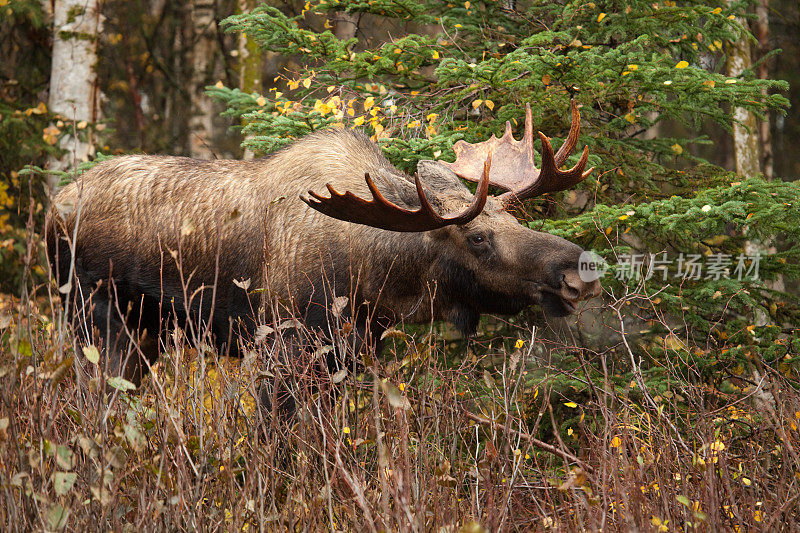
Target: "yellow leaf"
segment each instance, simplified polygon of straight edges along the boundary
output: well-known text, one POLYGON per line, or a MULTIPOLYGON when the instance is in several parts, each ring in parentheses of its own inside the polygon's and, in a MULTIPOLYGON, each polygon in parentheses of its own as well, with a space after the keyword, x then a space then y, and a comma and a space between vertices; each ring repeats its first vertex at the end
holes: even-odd
POLYGON ((600 13, 597 18, 597 22, 601 22, 606 16, 606 13, 600 13))
POLYGON ((365 100, 364 105, 364 110, 367 111, 374 105, 374 97, 370 96, 365 100))
POLYGON ((722 11, 723 10, 719 7, 718 7, 712 10, 713 15, 714 14, 720 14, 722 11))
POLYGON ((629 113, 624 116, 624 118, 625 120, 631 123, 633 123, 636 121, 636 117, 633 113, 629 113))
POLYGON ((522 339, 518 339, 515 344, 515 348, 517 349, 521 349, 524 345, 524 341, 522 339))
POLYGON ((469 9, 471 5, 472 4, 468 1, 467 0, 464 4, 464 7, 467 9, 469 9))
POLYGON ((87 121, 83 120, 79 122, 78 122, 76 126, 77 129, 84 129, 86 128, 88 124, 87 121))
POLYGON ((266 100, 263 96, 259 96, 256 100, 257 105, 262 107, 266 105, 266 100))
POLYGON ((578 406, 577 403, 570 401, 571 402, 566 402, 563 404, 567 407, 571 408, 575 408, 578 406))
POLYGON ((628 217, 628 215, 622 215, 617 218, 621 221, 622 221, 626 220, 628 217))
POLYGON ((615 448, 620 447, 621 445, 621 441, 620 437, 616 436, 612 438, 610 445, 610 447, 615 448))
POLYGON ((635 71, 638 70, 638 65, 636 64, 628 64, 627 67, 627 69, 631 71, 635 71))
POLYGON ((711 88, 714 88, 715 86, 715 81, 711 80, 707 80, 703 82, 703 85, 705 85, 711 88))
POLYGON ((568 434, 568 436, 572 436, 574 434, 574 430, 570 427, 567 432, 568 434))
POLYGON ((485 106, 492 110, 494 109, 494 102, 491 100, 485 100, 484 102, 485 106))
POLYGON ((305 88, 309 88, 311 84, 311 78, 305 78, 302 83, 305 88))
POLYGON ((351 107, 347 109, 347 114, 350 116, 354 116, 355 112, 355 110, 351 107))
POLYGON ((220 89, 224 88, 224 85, 222 81, 220 79, 215 85, 216 88, 220 89))
POLYGON ((426 116, 426 120, 429 122, 431 122, 435 121, 438 117, 439 115, 436 113, 431 113, 426 116))
POLYGON ((419 127, 420 123, 418 120, 412 120, 414 121, 410 121, 407 125, 408 128, 415 128, 419 127))
POLYGON ((678 155, 682 154, 683 150, 682 146, 680 144, 676 143, 672 145, 671 148, 674 153, 678 155))
POLYGON ((722 451, 725 449, 725 445, 722 441, 718 440, 716 441, 710 445, 710 449, 713 451, 718 452, 722 451))
POLYGON ((440 56, 439 55, 438 51, 433 50, 435 51, 432 52, 432 58, 435 59, 439 59, 440 56))
POLYGON ((293 80, 289 80, 288 82, 288 86, 290 90, 294 90, 298 88, 299 84, 299 81, 293 80))
POLYGON ((58 136, 61 132, 57 127, 53 126, 49 126, 43 130, 43 138, 46 143, 50 145, 55 145, 58 140, 58 136))
POLYGON ((350 430, 351 431, 349 427, 345 426, 342 431, 345 434, 350 434, 350 430))
POLYGON ((472 106, 475 110, 476 109, 482 105, 483 101, 484 100, 478 99, 472 102, 472 106))
POLYGON ((683 69, 688 67, 689 65, 690 64, 686 61, 682 60, 675 65, 675 68, 679 69, 683 69))
POLYGON ((756 510, 753 514, 753 519, 757 522, 762 522, 763 520, 763 514, 761 510, 756 510))
POLYGON ((364 116, 363 115, 358 117, 354 120, 354 124, 357 126, 359 126, 363 124, 365 119, 364 120, 364 116))
POLYGON ((395 54, 400 54, 402 53, 402 49, 398 48, 397 48, 393 50, 395 54))

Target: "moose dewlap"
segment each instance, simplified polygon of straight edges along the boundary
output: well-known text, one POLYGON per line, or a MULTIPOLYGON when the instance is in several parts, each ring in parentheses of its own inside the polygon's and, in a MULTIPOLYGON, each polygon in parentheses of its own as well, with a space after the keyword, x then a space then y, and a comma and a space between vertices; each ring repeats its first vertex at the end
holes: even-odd
POLYGON ((96 335, 112 371, 135 379, 141 371, 141 354, 152 361, 157 357, 159 333, 167 326, 189 320, 208 326, 221 350, 234 350, 254 334, 262 298, 278 303, 265 306, 267 314, 279 308, 302 318, 308 327, 327 333, 332 303, 348 301, 336 314, 347 316, 357 342, 377 344, 383 330, 398 322, 449 321, 466 333, 475 332, 481 313, 514 314, 536 303, 552 316, 572 314, 578 302, 600 294, 599 282, 583 282, 577 271, 582 248, 561 238, 522 227, 505 208, 517 201, 570 187, 586 177, 587 149, 573 169, 559 170, 577 143, 581 119, 573 102, 571 130, 565 143, 556 154, 542 133, 542 167, 535 167, 531 113, 527 108, 524 138, 516 142, 508 124, 504 136, 476 144, 457 143, 455 163, 421 161, 413 178, 390 165, 376 145, 360 133, 333 130, 314 133, 263 159, 248 161, 221 160, 205 161, 179 157, 132 155, 101 162, 57 194, 47 222, 47 247, 54 274, 85 341, 96 335), (139 342, 131 358, 128 343, 145 335, 150 342, 139 342), (489 185, 506 190, 500 197, 488 196, 489 185), (479 182, 473 195, 460 179, 479 182))

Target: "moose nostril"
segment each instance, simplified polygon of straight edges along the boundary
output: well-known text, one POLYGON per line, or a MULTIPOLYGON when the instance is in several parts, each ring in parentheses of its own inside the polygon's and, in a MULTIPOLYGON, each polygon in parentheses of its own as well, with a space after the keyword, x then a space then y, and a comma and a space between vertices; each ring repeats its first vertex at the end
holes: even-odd
POLYGON ((563 286, 569 296, 580 300, 593 298, 599 295, 602 290, 598 279, 587 283, 581 279, 577 271, 570 271, 562 274, 562 280, 563 286))

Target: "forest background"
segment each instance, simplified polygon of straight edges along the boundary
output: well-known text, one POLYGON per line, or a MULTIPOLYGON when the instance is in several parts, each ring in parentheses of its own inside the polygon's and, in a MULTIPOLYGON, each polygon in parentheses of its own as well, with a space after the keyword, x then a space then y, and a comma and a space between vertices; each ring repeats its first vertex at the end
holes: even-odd
MULTIPOLYGON (((508 529, 732 530, 789 527, 800 520, 800 290, 800 153, 792 148, 800 133, 800 11, 793 0, 742 2, 647 1, 609 2, 342 0, 259 2, 252 0, 52 1, 0 0, 0 274, 0 465, 4 503, 0 517, 9 529, 141 528, 154 522, 170 529, 265 527, 469 531, 508 529), (500 134, 507 119, 518 135, 525 102, 531 102, 535 126, 561 143, 569 127, 569 99, 578 102, 594 175, 575 190, 528 202, 516 213, 523 223, 575 241, 608 261, 604 296, 572 321, 553 323, 534 310, 508 320, 488 318, 474 340, 461 339, 443 324, 392 332, 391 345, 369 373, 348 378, 349 387, 323 416, 310 409, 304 424, 289 430, 254 421, 251 359, 237 365, 176 341, 142 392, 118 381, 109 395, 79 381, 92 352, 76 351, 43 255, 41 231, 51 191, 101 158, 136 152, 210 158, 257 158, 317 128, 360 128, 373 138, 396 166, 411 172, 419 159, 453 159, 452 143, 500 134), (692 256, 705 269, 695 278, 678 259, 692 256), (670 258, 648 276, 653 254, 670 258)), ((320 401, 314 387, 306 387, 308 406, 320 401)))

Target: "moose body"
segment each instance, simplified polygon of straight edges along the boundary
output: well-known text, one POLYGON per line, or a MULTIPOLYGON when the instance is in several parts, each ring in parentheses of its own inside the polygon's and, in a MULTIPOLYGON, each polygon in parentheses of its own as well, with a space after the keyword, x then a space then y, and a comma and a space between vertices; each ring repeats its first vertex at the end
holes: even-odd
MULTIPOLYGON (((574 311, 577 301, 598 295, 599 283, 582 281, 577 271, 581 247, 558 237, 530 230, 505 211, 508 202, 487 195, 488 183, 503 186, 490 176, 487 162, 475 197, 458 177, 479 180, 456 165, 424 160, 419 164, 417 181, 393 167, 375 144, 362 134, 344 131, 327 131, 310 134, 266 158, 248 161, 217 160, 205 161, 179 157, 132 155, 101 162, 57 194, 48 221, 48 251, 58 285, 70 289, 69 301, 81 318, 83 335, 100 334, 112 371, 131 376, 141 370, 136 362, 124 364, 122 345, 145 331, 154 339, 165 321, 193 319, 209 326, 219 347, 236 350, 238 338, 251 336, 261 315, 277 308, 269 305, 259 310, 267 298, 303 318, 308 327, 327 331, 332 299, 347 296, 347 310, 360 340, 374 344, 384 329, 398 322, 449 321, 466 333, 474 332, 481 313, 514 314, 531 305, 541 304, 546 313, 561 317, 574 311), (362 200, 376 194, 395 211, 362 200), (433 210, 427 218, 419 215, 425 203, 433 210), (331 199, 314 193, 328 186, 331 199), (447 220, 435 214, 465 213, 447 220)), ((142 354, 152 360, 158 356, 157 342, 142 354)))

